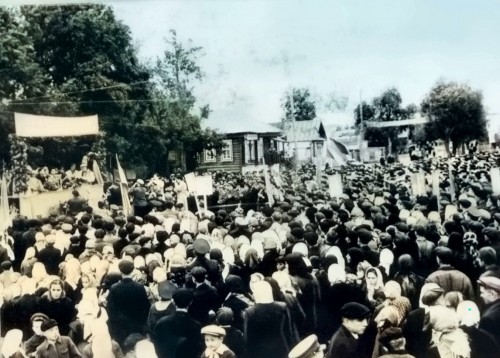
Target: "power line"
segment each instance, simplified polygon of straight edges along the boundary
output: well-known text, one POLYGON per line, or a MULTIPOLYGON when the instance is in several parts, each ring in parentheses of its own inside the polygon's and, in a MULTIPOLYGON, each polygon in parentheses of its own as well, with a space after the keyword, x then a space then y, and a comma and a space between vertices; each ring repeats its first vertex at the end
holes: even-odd
POLYGON ((34 102, 11 103, 9 104, 13 105, 28 105, 51 104, 79 104, 84 103, 88 104, 93 103, 117 103, 140 102, 161 102, 168 103, 175 102, 175 100, 170 100, 172 101, 160 99, 151 99, 149 100, 108 100, 96 101, 92 100, 84 101, 56 101, 34 102))
POLYGON ((7 101, 7 102, 12 103, 16 102, 21 102, 35 99, 52 97, 54 96, 65 95, 81 93, 91 92, 96 91, 108 89, 119 87, 132 86, 147 83, 150 81, 141 81, 139 82, 135 82, 127 84, 125 83, 121 83, 116 85, 103 87, 84 90, 59 93, 51 94, 42 96, 32 97, 24 99, 16 99, 7 101))

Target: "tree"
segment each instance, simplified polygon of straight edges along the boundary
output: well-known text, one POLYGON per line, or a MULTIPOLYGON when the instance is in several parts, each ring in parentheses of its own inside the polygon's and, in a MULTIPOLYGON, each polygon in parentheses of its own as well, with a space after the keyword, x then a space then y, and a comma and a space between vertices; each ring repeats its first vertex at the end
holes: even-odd
POLYGON ((453 146, 453 154, 456 154, 457 148, 468 141, 476 139, 481 140, 486 138, 487 134, 487 123, 483 103, 482 92, 474 90, 468 85, 451 82, 439 81, 431 90, 424 99, 421 106, 422 114, 429 118, 428 129, 435 137, 434 139, 443 139, 448 155, 450 155, 449 148, 450 141, 453 146))
POLYGON ((366 121, 377 122, 397 121, 411 118, 417 112, 417 108, 413 103, 403 108, 401 95, 396 88, 390 88, 382 93, 379 97, 375 97, 370 104, 363 102, 360 109, 360 105, 357 106, 354 112, 355 122, 358 132, 365 131, 365 139, 369 140, 369 145, 374 146, 381 146, 388 147, 388 152, 391 153, 396 150, 401 144, 398 139, 398 134, 405 130, 406 126, 382 128, 378 128, 368 127, 366 121))
POLYGON ((291 96, 290 92, 286 92, 282 100, 282 106, 284 113, 282 120, 282 124, 287 124, 293 121, 298 121, 313 120, 316 116, 316 109, 314 101, 310 98, 311 95, 308 89, 301 89, 295 88, 292 90, 293 96, 291 96), (292 114, 292 105, 291 100, 293 97, 293 117, 292 114))
POLYGON ((195 109, 196 99, 193 93, 195 83, 201 81, 203 77, 201 69, 198 64, 198 60, 203 54, 201 47, 193 46, 190 40, 186 45, 178 41, 176 31, 170 30, 170 36, 166 41, 166 48, 162 57, 157 59, 154 69, 154 80, 157 85, 154 95, 155 100, 151 108, 150 115, 151 122, 158 126, 170 139, 166 143, 166 155, 173 150, 179 150, 181 154, 181 164, 183 170, 194 165, 196 160, 196 154, 207 148, 215 148, 220 149, 222 145, 222 137, 214 131, 201 129, 201 121, 209 116, 210 110, 209 105, 204 105, 199 108, 199 114, 195 109))

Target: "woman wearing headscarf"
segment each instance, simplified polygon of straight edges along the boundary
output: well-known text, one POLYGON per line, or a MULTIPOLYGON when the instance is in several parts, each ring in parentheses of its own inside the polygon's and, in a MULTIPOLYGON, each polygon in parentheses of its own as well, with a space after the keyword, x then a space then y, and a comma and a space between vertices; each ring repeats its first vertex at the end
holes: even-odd
POLYGON ((306 315, 306 320, 301 328, 301 336, 304 336, 315 333, 318 325, 318 320, 317 313, 320 300, 320 291, 319 284, 315 277, 309 272, 306 263, 301 255, 297 253, 292 253, 286 256, 286 260, 288 265, 289 274, 293 282, 299 289, 297 297, 306 315))
POLYGON ((374 347, 373 351, 372 358, 377 358, 383 354, 382 347, 380 346, 379 339, 380 334, 386 329, 390 327, 399 327, 399 314, 397 308, 393 306, 385 306, 375 317, 374 321, 377 327, 377 333, 374 347))
POLYGON ((22 344, 23 342, 23 334, 21 330, 17 329, 12 329, 7 332, 3 340, 3 341, 0 353, 0 358, 24 358, 28 357, 26 354, 22 344))
POLYGON ((402 296, 406 297, 409 299, 413 309, 418 308, 419 304, 420 291, 426 279, 418 275, 413 272, 414 262, 413 258, 409 254, 405 254, 400 256, 398 260, 398 270, 394 276, 394 280, 400 284, 402 296))
POLYGON ((42 297, 40 301, 40 311, 58 322, 59 329, 62 335, 67 335, 69 331, 69 326, 75 316, 75 305, 71 300, 65 296, 64 286, 63 281, 59 279, 55 279, 49 284, 49 289, 42 297))
POLYGON ((244 334, 247 347, 247 358, 259 358, 263 357, 284 358, 288 357, 290 346, 291 336, 290 324, 287 307, 283 302, 274 302, 271 285, 268 282, 262 281, 255 283, 254 292, 256 301, 255 305, 247 309, 244 313, 244 334))
POLYGON ((242 279, 238 276, 233 275, 229 275, 226 279, 225 284, 225 291, 228 293, 223 302, 221 306, 230 308, 233 312, 234 318, 232 325, 236 328, 242 331, 243 329, 243 313, 246 309, 254 304, 248 291, 242 279))
POLYGON ((435 306, 430 308, 429 315, 429 323, 432 329, 432 339, 438 350, 441 358, 471 358, 471 351, 467 334, 463 330, 459 328, 459 322, 456 312, 446 307, 440 306, 435 306))
POLYGON ((371 267, 366 270, 365 275, 365 285, 367 293, 367 297, 372 307, 376 307, 383 302, 385 298, 384 291, 384 286, 382 274, 379 269, 375 267, 371 267))
POLYGON ((470 340, 471 358, 495 358, 500 357, 500 348, 491 334, 479 328, 480 313, 476 304, 471 301, 463 301, 457 305, 457 315, 459 322, 459 326, 468 336, 470 340))
POLYGON ((64 264, 63 272, 64 278, 64 285, 66 297, 70 298, 73 302, 79 302, 82 296, 81 291, 82 287, 81 276, 81 268, 79 260, 75 258, 69 258, 64 264))

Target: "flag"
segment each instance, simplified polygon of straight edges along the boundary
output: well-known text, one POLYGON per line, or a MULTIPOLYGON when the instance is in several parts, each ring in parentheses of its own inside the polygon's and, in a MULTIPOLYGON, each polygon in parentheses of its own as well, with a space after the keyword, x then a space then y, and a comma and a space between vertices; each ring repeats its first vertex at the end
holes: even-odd
POLYGON ((129 189, 128 188, 128 182, 124 171, 120 164, 119 160, 117 155, 116 154, 117 167, 119 175, 120 181, 120 185, 123 207, 123 214, 126 216, 132 215, 132 209, 128 193, 129 189))
POLYGON ((324 148, 325 148, 323 157, 330 158, 334 160, 338 166, 347 164, 347 156, 349 152, 345 146, 341 143, 337 141, 332 138, 327 138, 324 148))
POLYGON ((2 175, 0 191, 0 233, 4 233, 8 227, 12 225, 12 221, 11 219, 8 200, 7 183, 4 175, 2 175))
POLYGON ((99 185, 103 185, 104 183, 104 181, 99 167, 96 160, 93 160, 93 166, 92 170, 95 176, 96 180, 99 185))

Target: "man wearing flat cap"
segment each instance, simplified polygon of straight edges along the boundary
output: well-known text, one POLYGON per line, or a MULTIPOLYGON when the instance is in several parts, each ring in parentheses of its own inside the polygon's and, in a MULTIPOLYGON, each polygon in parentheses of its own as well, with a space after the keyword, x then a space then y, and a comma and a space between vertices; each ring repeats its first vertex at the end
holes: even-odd
POLYGON ((35 358, 78 358, 82 356, 76 346, 70 338, 66 336, 61 336, 59 332, 57 321, 50 319, 43 322, 40 328, 42 333, 46 340, 36 349, 35 358))
POLYGON ((31 316, 30 320, 34 334, 34 335, 25 342, 25 350, 26 354, 30 356, 34 354, 39 346, 45 341, 45 337, 41 329, 41 324, 46 321, 50 318, 48 316, 42 313, 36 313, 31 316))
POLYGON ((236 358, 235 353, 228 347, 222 342, 226 334, 225 329, 219 326, 215 325, 210 325, 202 328, 201 333, 204 337, 206 348, 200 358, 210 358, 214 357, 223 358, 236 358))
POLYGON ((359 340, 360 336, 364 333, 368 325, 368 319, 371 313, 369 308, 361 304, 353 302, 343 305, 340 311, 342 319, 342 325, 335 333, 332 338, 329 345, 326 357, 328 358, 345 357, 356 358, 361 356, 359 340))
POLYGON ((289 353, 288 358, 324 358, 324 354, 318 341, 318 337, 314 334, 305 338, 296 345, 289 353))
POLYGON ((496 269, 488 271, 481 275, 478 281, 480 291, 480 295, 486 305, 486 307, 483 313, 479 324, 479 328, 484 330, 492 335, 496 341, 498 346, 500 347, 500 269, 496 268, 496 269))

